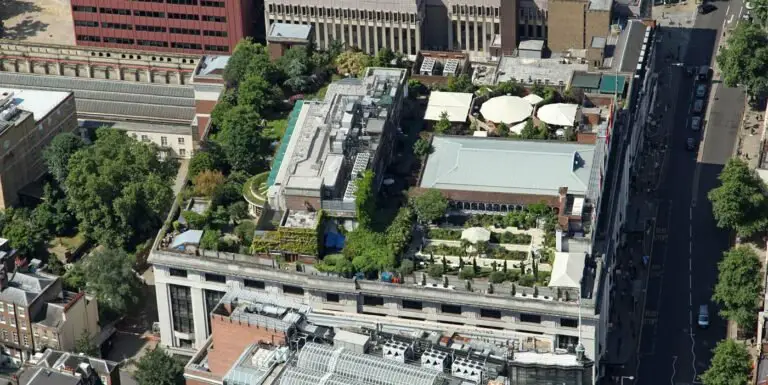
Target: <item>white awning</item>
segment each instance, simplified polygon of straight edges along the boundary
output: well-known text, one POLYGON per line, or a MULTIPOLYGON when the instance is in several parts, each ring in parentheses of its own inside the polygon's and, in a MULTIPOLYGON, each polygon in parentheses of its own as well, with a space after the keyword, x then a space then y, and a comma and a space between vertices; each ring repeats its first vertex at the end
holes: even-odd
POLYGON ((552 287, 579 288, 583 274, 585 264, 586 254, 582 253, 574 253, 556 252, 554 262, 552 268, 550 281, 548 286, 552 287))
POLYGON ((454 122, 462 122, 466 121, 473 98, 473 93, 442 92, 438 91, 434 91, 430 95, 428 104, 424 119, 430 121, 440 121, 442 113, 447 113, 449 121, 454 122))
POLYGON ((485 119, 497 123, 514 124, 522 121, 530 117, 533 111, 533 108, 528 101, 520 97, 504 95, 493 98, 485 102, 481 107, 480 112, 485 119))
POLYGON ((525 127, 526 126, 528 121, 526 120, 522 122, 521 122, 510 127, 509 126, 509 131, 516 134, 520 135, 522 131, 525 127))
POLYGON ((530 94, 522 98, 524 99, 530 103, 530 104, 535 106, 536 105, 542 101, 543 101, 543 98, 535 94, 530 94))
POLYGON ((556 103, 543 106, 538 109, 537 116, 543 122, 550 125, 572 127, 574 126, 579 114, 579 105, 575 104, 556 103))

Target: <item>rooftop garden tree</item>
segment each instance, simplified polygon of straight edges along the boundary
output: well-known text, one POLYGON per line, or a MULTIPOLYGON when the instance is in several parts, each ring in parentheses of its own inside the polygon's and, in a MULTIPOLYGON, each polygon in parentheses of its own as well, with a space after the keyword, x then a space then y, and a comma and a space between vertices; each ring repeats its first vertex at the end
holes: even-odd
POLYGON ((374 173, 370 170, 366 170, 355 182, 357 187, 355 200, 357 221, 360 226, 364 228, 369 228, 372 224, 373 219, 376 208, 376 202, 373 183, 374 183, 374 173))
POLYGON ((433 152, 433 148, 429 141, 420 138, 414 143, 413 148, 414 155, 418 157, 423 157, 432 153, 433 152))
POLYGON ((444 134, 448 132, 451 128, 451 123, 447 112, 443 110, 440 114, 439 120, 434 124, 434 131, 439 134, 444 134))
POLYGON ((184 367, 182 363, 169 355, 162 348, 158 347, 150 350, 140 358, 136 365, 136 370, 135 377, 139 385, 182 385, 186 382, 183 375, 184 371, 184 367))
POLYGON ((171 179, 175 175, 177 164, 174 160, 160 161, 157 148, 153 145, 136 141, 120 131, 102 128, 97 131, 97 138, 93 145, 81 149, 69 160, 69 172, 65 184, 70 207, 80 224, 80 228, 89 238, 97 240, 101 245, 108 247, 124 247, 135 244, 138 240, 154 235, 154 231, 161 225, 173 200, 173 192, 170 185, 171 179))
POLYGON ((755 324, 759 300, 762 292, 761 277, 761 263, 756 253, 748 246, 738 246, 724 253, 724 257, 718 265, 719 271, 718 281, 714 289, 713 300, 721 305, 721 315, 737 323, 741 328, 750 328, 755 324))
POLYGON ((406 249, 412 238, 414 214, 413 210, 408 205, 400 208, 397 214, 390 225, 387 229, 385 234, 387 243, 395 255, 399 255, 406 249))
POLYGON ((198 174, 194 177, 194 193, 202 196, 211 197, 219 186, 225 182, 225 178, 221 171, 206 170, 198 174))
POLYGON ((271 139, 266 134, 259 115, 251 106, 238 105, 225 113, 222 121, 219 126, 219 131, 215 134, 214 139, 219 142, 227 159, 233 170, 246 172, 252 174, 262 170, 266 167, 266 159, 270 154, 271 139))
POLYGON ((749 236, 757 232, 764 230, 768 227, 768 199, 765 194, 765 184, 745 162, 739 159, 730 159, 717 178, 722 182, 720 186, 710 191, 708 195, 718 227, 723 228, 734 228, 741 236, 749 236))
POLYGON ((372 58, 363 52, 348 50, 338 55, 335 60, 336 70, 339 74, 344 75, 359 76, 370 64, 372 58))
POLYGON ((451 92, 474 93, 477 88, 472 82, 470 77, 466 74, 461 74, 461 75, 449 78, 447 83, 445 87, 445 91, 451 92))
POLYGON ((257 75, 271 83, 275 83, 279 81, 281 77, 280 69, 270 60, 268 53, 263 45, 256 43, 251 38, 247 38, 240 41, 236 46, 224 70, 223 76, 226 82, 231 85, 236 86, 250 75, 257 75))
POLYGON ((431 223, 444 216, 448 207, 448 201, 442 193, 442 192, 436 189, 430 189, 420 195, 412 198, 410 203, 420 223, 427 224, 431 223))
POLYGON ((72 133, 62 133, 55 136, 47 147, 43 151, 43 157, 50 173, 59 185, 63 185, 69 172, 69 159, 79 150, 85 146, 85 142, 78 136, 72 133))

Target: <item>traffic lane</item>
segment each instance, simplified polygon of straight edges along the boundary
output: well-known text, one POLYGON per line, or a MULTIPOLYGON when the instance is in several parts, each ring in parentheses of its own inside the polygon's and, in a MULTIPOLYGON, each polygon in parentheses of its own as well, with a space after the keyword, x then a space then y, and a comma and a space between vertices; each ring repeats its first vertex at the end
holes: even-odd
POLYGON ((704 137, 704 144, 702 148, 701 162, 705 164, 724 164, 732 157, 736 143, 737 136, 745 106, 744 94, 740 89, 727 87, 719 83, 715 89, 715 94, 705 126, 704 137))

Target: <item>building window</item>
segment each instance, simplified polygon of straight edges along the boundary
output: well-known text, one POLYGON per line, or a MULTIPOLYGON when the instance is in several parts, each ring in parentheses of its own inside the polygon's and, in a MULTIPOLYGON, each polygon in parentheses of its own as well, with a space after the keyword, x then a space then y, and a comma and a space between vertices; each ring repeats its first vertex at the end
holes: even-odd
POLYGON ((456 305, 442 304, 441 307, 441 312, 444 313, 457 314, 461 314, 462 310, 460 305, 456 305))
POLYGON ((179 339, 179 347, 182 348, 193 348, 193 345, 192 340, 186 339, 179 339))
POLYGON ((151 11, 138 10, 134 10, 133 12, 134 16, 147 17, 161 18, 165 18, 165 13, 163 12, 151 11))
POLYGON ((101 38, 97 36, 83 35, 77 35, 76 38, 79 42, 80 41, 101 42, 101 38))
POLYGON ((149 139, 147 135, 141 135, 141 141, 144 142, 149 142, 149 139))
MULTIPOLYGON (((136 25, 135 27, 136 31, 160 32, 165 32, 167 31, 166 27, 159 26, 143 25, 136 25)), ((165 46, 167 47, 167 43, 165 43, 166 45, 165 46)))
POLYGON ((304 289, 300 287, 288 285, 283 285, 283 291, 285 294, 304 295, 304 289))
POLYGON ((226 278, 224 275, 209 273, 205 273, 205 280, 208 282, 226 283, 226 278))
POLYGON ((214 1, 206 0, 202 0, 201 3, 202 6, 209 7, 213 7, 224 8, 225 6, 224 2, 220 1, 214 1))
POLYGON ((95 21, 75 20, 74 23, 75 26, 86 27, 98 27, 99 23, 95 21))
POLYGON ((172 48, 185 49, 190 49, 199 50, 203 47, 200 44, 190 43, 172 42, 171 45, 172 48))
POLYGON ((560 326, 562 327, 573 328, 577 328, 578 326, 578 321, 577 319, 565 318, 561 318, 560 321, 560 326))
POLYGON ((167 137, 165 136, 161 136, 161 146, 167 146, 168 144, 167 137))
POLYGON ((261 290, 265 289, 265 283, 262 281, 248 279, 244 279, 244 285, 246 288, 250 288, 261 289, 261 290))
POLYGON ((29 343, 28 336, 25 332, 23 335, 23 343, 25 346, 29 346, 29 343))
POLYGON ((188 274, 187 270, 182 269, 170 268, 169 271, 169 275, 175 277, 181 277, 185 278, 189 275, 188 274))
POLYGON ((480 309, 480 316, 484 318, 488 318, 501 319, 501 314, 500 310, 490 309, 480 309))
POLYGON ((104 37, 103 41, 106 43, 123 44, 131 45, 134 44, 134 39, 123 38, 109 37, 104 37))
POLYGON ((531 323, 535 323, 540 324, 541 322, 541 316, 539 315, 529 314, 525 313, 521 313, 520 316, 520 322, 531 323))
POLYGON ((8 341, 8 332, 6 330, 2 330, 2 336, 3 340, 8 341))
POLYGON ((423 309, 423 305, 421 301, 406 300, 402 300, 402 308, 405 309, 421 310, 423 309))
POLYGON ((198 5, 198 1, 196 0, 167 0, 167 3, 169 4, 173 4, 192 5, 198 5))
POLYGON ((23 307, 18 307, 17 310, 19 317, 25 317, 25 308, 23 307))
POLYGON ((72 9, 75 12, 97 13, 97 9, 96 7, 86 6, 73 6, 72 9))
POLYGON ((215 16, 207 15, 203 15, 202 18, 203 21, 216 22, 220 22, 225 23, 226 21, 226 17, 222 16, 215 16))
POLYGON ((557 348, 566 350, 573 351, 578 344, 578 337, 574 336, 556 335, 557 339, 557 348))
POLYGON ((118 29, 127 30, 132 30, 132 26, 128 24, 102 22, 101 25, 104 28, 118 29))
POLYGON ((370 296, 364 295, 363 298, 363 304, 367 306, 384 306, 384 301, 383 297, 375 296, 370 296))
POLYGON ((204 36, 224 37, 227 37, 228 35, 229 34, 225 31, 209 30, 204 30, 203 33, 204 36))
POLYGON ((192 305, 191 290, 189 287, 174 285, 169 285, 169 289, 173 324, 175 331, 186 333, 194 333, 194 323, 192 305))
POLYGON ((169 19, 190 20, 199 20, 199 16, 198 15, 190 14, 172 13, 168 13, 168 17, 169 19))
POLYGON ((170 33, 177 34, 196 35, 200 35, 201 31, 197 29, 193 29, 181 28, 171 27, 169 30, 170 33))
POLYGON ((167 48, 168 46, 168 42, 163 41, 145 40, 137 40, 137 45, 141 46, 162 47, 167 48))
POLYGON ((337 303, 340 302, 340 298, 339 294, 333 293, 326 293, 326 302, 333 302, 337 303))
POLYGON ((183 157, 184 156, 186 156, 186 150, 184 149, 180 149, 179 151, 179 155, 183 157))
POLYGON ((99 12, 103 14, 126 15, 130 15, 130 10, 126 9, 110 8, 101 8, 100 7, 99 12))
MULTIPOLYGON (((223 297, 225 293, 223 292, 211 290, 204 290, 205 301, 206 309, 206 317, 207 321, 209 318, 207 315, 211 313, 219 302, 220 302, 223 297)), ((208 322, 207 329, 209 336, 211 333, 211 327, 210 322, 208 322)))
POLYGON ((4 313, 0 313, 0 323, 5 324, 6 322, 5 315, 4 313))
POLYGON ((228 50, 228 46, 212 45, 205 45, 204 49, 207 51, 222 52, 227 52, 228 50))
POLYGON ((185 143, 185 138, 183 137, 178 137, 178 144, 180 145, 184 145, 185 143))
POLYGON ((14 314, 14 309, 13 304, 6 304, 7 312, 10 314, 14 314))

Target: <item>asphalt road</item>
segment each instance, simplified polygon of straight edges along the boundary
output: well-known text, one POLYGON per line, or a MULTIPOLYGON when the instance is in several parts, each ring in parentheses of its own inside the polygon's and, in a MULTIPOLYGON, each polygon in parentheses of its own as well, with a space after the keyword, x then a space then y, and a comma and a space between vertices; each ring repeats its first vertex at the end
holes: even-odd
MULTIPOLYGON (((706 197, 708 191, 717 186, 717 176, 723 165, 733 154, 738 128, 744 106, 743 93, 737 89, 730 89, 718 84, 710 91, 715 94, 710 103, 703 136, 690 130, 691 105, 694 99, 695 79, 680 68, 669 68, 667 96, 673 116, 666 118, 670 135, 666 161, 659 193, 659 206, 654 235, 642 338, 639 348, 640 366, 636 382, 643 385, 671 384, 678 385, 698 383, 698 375, 705 371, 711 358, 711 350, 717 342, 725 337, 726 324, 717 314, 717 309, 711 302, 712 290, 717 280, 717 264, 722 254, 729 246, 729 234, 717 228, 711 213, 711 206, 706 197), (701 304, 708 304, 710 309, 710 327, 704 330, 697 327, 698 310, 701 304), (690 136, 702 141, 698 153, 685 150, 685 143, 690 136)), ((742 0, 713 2, 719 8, 707 15, 698 15, 693 29, 689 31, 669 31, 674 33, 690 33, 686 53, 682 61, 687 67, 712 64, 714 50, 721 35, 724 23, 734 14, 732 22, 737 23, 742 0)), ((679 39, 671 38, 663 44, 672 44, 679 39)))

